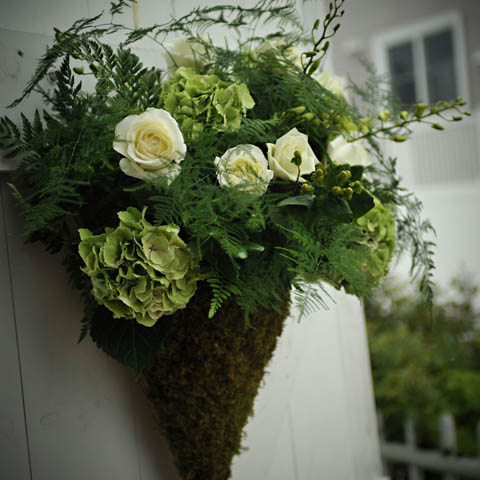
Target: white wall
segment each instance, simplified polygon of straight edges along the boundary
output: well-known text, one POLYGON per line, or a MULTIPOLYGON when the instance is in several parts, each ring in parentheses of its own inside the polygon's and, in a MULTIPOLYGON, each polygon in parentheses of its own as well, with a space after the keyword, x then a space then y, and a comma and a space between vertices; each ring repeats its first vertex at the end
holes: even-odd
MULTIPOLYGON (((81 315, 79 297, 71 289, 58 257, 51 257, 38 245, 25 245, 21 237, 22 224, 2 175, 0 201, 0 384, 4 393, 0 396, 0 478, 10 480, 143 479, 178 480, 166 442, 156 430, 147 402, 131 374, 97 349, 89 339, 77 346, 81 315)), ((331 291, 330 310, 319 312, 297 323, 294 314, 288 321, 261 391, 255 403, 255 415, 247 425, 245 446, 250 449, 234 460, 233 479, 300 480, 372 480, 379 473, 380 465, 367 346, 362 311, 356 299, 331 291)), ((2 107, 20 93, 51 33, 51 27, 65 28, 80 16, 94 13, 102 1, 23 1, 3 4, 0 25, 0 99, 2 107), (25 52, 22 58, 17 53, 17 48, 25 52)), ((140 22, 165 18, 170 10, 170 3, 140 0, 140 22)), ((177 15, 193 3, 176 1, 174 5, 177 15)), ((145 57, 154 62, 158 51, 144 51, 145 57)), ((20 108, 32 110, 36 101, 32 99, 20 108)))

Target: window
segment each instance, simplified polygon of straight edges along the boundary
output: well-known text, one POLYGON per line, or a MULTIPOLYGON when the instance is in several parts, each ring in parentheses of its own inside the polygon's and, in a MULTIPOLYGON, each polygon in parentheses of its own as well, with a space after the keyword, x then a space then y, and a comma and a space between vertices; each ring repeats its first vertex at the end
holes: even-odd
POLYGON ((373 41, 375 61, 380 72, 389 74, 393 90, 404 104, 411 104, 417 102, 432 104, 439 100, 451 100, 461 95, 467 101, 468 93, 468 79, 463 24, 461 17, 457 12, 451 12, 446 14, 438 15, 421 22, 417 22, 391 30, 387 33, 376 36, 373 41))
POLYGON ((417 91, 415 83, 413 52, 413 46, 411 42, 407 42, 402 44, 390 47, 388 50, 389 64, 389 69, 392 85, 392 89, 405 104, 410 104, 415 102, 417 98, 417 91))

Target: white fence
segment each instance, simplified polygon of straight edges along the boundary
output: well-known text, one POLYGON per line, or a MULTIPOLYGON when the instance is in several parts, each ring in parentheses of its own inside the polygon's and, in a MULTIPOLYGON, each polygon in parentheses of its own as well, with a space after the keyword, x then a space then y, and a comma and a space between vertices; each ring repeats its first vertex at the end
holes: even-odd
MULTIPOLYGON (((409 475, 403 480, 424 480, 426 470, 442 474, 441 480, 480 479, 480 422, 476 426, 477 440, 477 457, 466 457, 457 455, 457 449, 455 419, 451 414, 447 413, 441 417, 439 426, 440 434, 438 449, 434 450, 421 449, 417 447, 415 428, 413 421, 408 419, 404 425, 404 431, 405 443, 388 442, 384 437, 383 418, 381 412, 377 412, 377 416, 380 440, 381 452, 384 472, 390 475, 394 464, 405 464, 409 475)), ((399 480, 392 476, 391 480, 399 480)))

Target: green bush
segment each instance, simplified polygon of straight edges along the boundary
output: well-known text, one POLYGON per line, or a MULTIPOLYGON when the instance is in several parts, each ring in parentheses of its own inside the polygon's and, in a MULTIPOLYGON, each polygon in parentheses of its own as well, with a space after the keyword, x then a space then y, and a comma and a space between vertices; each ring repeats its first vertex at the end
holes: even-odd
POLYGON ((478 290, 467 280, 454 280, 452 284, 451 300, 437 302, 430 313, 420 296, 402 293, 402 289, 389 284, 379 291, 365 303, 376 402, 384 417, 386 438, 392 440, 401 440, 404 420, 409 416, 415 421, 418 445, 433 448, 438 446, 439 418, 445 412, 451 412, 456 419, 458 452, 464 454, 476 454, 476 425, 480 418, 480 337, 479 323, 480 314, 473 304, 478 290))

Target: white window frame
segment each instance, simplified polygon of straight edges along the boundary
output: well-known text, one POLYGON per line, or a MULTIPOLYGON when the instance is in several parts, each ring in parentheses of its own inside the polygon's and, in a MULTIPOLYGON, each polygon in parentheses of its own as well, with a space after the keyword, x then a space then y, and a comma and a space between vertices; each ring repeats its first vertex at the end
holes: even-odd
POLYGON ((428 100, 428 92, 424 45, 422 40, 426 36, 450 28, 452 32, 454 59, 454 68, 457 90, 457 96, 461 96, 468 103, 470 98, 469 79, 464 23, 459 11, 452 10, 447 12, 389 29, 376 35, 372 39, 372 46, 373 60, 377 69, 380 74, 386 74, 391 79, 389 68, 388 52, 389 48, 410 41, 413 47, 413 56, 416 94, 419 99, 428 100))

